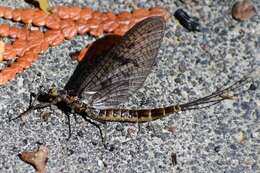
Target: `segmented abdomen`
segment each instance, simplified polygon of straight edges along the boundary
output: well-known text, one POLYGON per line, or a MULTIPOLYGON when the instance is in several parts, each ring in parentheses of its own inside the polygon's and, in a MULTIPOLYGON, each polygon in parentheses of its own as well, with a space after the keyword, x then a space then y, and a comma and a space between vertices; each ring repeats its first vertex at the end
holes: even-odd
POLYGON ((108 121, 127 122, 146 122, 155 120, 161 118, 170 114, 175 113, 181 111, 181 109, 179 105, 173 105, 175 106, 163 107, 165 108, 147 109, 132 110, 130 109, 112 109, 100 110, 98 115, 95 118, 96 120, 101 121, 108 121))

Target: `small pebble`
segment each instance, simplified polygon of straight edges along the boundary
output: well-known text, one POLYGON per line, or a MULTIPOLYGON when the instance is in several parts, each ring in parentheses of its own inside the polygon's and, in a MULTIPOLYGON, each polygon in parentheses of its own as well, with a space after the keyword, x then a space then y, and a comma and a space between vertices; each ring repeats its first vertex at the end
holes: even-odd
POLYGON ((245 0, 241 1, 238 1, 233 5, 232 10, 232 17, 237 20, 242 21, 247 20, 254 16, 255 14, 256 16, 256 8, 252 2, 251 0, 245 0))
POLYGON ((177 128, 175 126, 171 126, 168 128, 166 129, 173 134, 175 133, 177 128))
POLYGON ((215 148, 214 146, 214 151, 218 153, 220 151, 221 147, 220 146, 216 146, 215 148))
POLYGON ((234 135, 234 139, 235 138, 237 142, 242 144, 244 142, 245 138, 244 132, 241 131, 239 132, 238 133, 234 135))
POLYGON ((249 90, 256 90, 257 88, 256 84, 252 83, 249 88, 249 90))

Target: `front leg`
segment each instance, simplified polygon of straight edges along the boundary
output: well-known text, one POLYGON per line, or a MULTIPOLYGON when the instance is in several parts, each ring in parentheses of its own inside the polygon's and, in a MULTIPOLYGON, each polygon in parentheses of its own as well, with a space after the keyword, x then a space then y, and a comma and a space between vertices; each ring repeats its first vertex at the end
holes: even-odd
POLYGON ((67 120, 68 126, 69 134, 66 140, 68 141, 71 137, 72 135, 71 127, 70 114, 69 112, 65 112, 66 118, 67 116, 68 122, 67 120))

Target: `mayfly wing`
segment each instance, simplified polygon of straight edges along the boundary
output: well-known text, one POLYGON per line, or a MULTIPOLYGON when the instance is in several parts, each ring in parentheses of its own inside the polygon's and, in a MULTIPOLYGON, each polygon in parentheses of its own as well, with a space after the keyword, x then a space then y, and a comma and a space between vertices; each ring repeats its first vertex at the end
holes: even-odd
MULTIPOLYGON (((97 73, 103 76, 109 72, 106 70, 113 70, 108 68, 104 69, 100 69, 100 65, 102 64, 106 64, 106 62, 111 61, 106 57, 104 57, 104 53, 105 55, 113 46, 115 44, 120 41, 122 37, 121 36, 113 35, 107 35, 95 41, 88 49, 88 50, 83 59, 77 66, 75 70, 67 83, 64 88, 68 93, 70 95, 78 96, 80 97, 82 92, 86 86, 86 82, 90 76, 97 73), (102 50, 100 52, 100 46, 102 50), (104 46, 106 46, 105 50, 104 46)), ((97 83, 100 79, 97 74, 97 76, 93 79, 92 77, 92 82, 93 84, 97 83)))
POLYGON ((163 18, 157 17, 152 17, 154 18, 149 18, 141 22, 136 25, 122 38, 121 43, 117 44, 106 56, 109 58, 113 59, 116 63, 111 64, 113 69, 110 73, 104 76, 99 85, 92 86, 94 87, 89 87, 89 89, 94 91, 98 91, 93 97, 93 106, 97 108, 103 108, 114 107, 118 105, 127 101, 130 95, 134 91, 140 88, 143 84, 148 75, 151 71, 155 61, 163 36, 165 28, 165 22, 163 18))
POLYGON ((127 101, 132 92, 140 88, 151 71, 163 38, 165 27, 165 20, 160 17, 150 17, 140 22, 134 26, 120 39, 118 43, 113 46, 105 55, 89 60, 84 61, 79 64, 71 78, 65 87, 68 92, 83 98, 87 96, 88 98, 91 94, 91 102, 93 106, 100 109, 114 107, 127 101))

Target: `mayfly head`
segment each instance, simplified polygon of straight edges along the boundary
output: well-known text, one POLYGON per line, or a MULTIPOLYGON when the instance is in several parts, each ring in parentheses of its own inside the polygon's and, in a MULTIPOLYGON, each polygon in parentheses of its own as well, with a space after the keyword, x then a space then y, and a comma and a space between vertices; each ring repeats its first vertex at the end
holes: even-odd
POLYGON ((42 87, 39 92, 37 94, 31 93, 30 97, 30 101, 28 109, 22 113, 18 116, 10 120, 11 121, 15 120, 16 119, 20 118, 28 114, 34 110, 38 110, 42 109, 46 107, 50 107, 52 105, 56 105, 60 102, 62 101, 62 97, 67 94, 62 90, 62 91, 59 91, 55 88, 57 87, 53 87, 47 92, 43 91, 42 87))
POLYGON ((61 97, 67 94, 66 93, 64 90, 57 90, 57 88, 55 87, 51 87, 48 91, 48 92, 41 91, 36 95, 35 100, 38 100, 40 102, 47 102, 55 104, 61 101, 62 100, 61 97))

